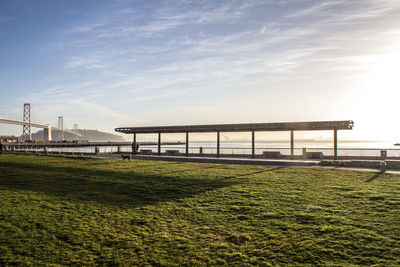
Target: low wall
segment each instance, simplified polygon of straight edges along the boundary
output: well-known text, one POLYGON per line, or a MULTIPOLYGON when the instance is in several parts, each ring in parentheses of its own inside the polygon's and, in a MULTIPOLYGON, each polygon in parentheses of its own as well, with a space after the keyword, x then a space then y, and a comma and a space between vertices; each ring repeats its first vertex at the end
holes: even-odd
MULTIPOLYGON (((380 169, 381 163, 384 161, 380 160, 322 160, 319 165, 324 166, 346 167, 355 168, 380 169)), ((385 161, 386 165, 387 170, 400 170, 400 160, 387 160, 385 161)))

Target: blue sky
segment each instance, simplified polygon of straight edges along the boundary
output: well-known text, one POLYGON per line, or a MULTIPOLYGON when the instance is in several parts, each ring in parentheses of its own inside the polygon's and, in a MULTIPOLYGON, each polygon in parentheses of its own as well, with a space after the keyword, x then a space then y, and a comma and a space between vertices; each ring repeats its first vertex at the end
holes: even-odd
MULTIPOLYGON (((82 128, 92 128, 112 132, 115 127, 126 126, 257 122, 328 120, 353 119, 357 125, 352 132, 342 134, 342 138, 359 139, 399 140, 400 126, 396 117, 399 108, 400 30, 400 2, 396 0, 332 0, 320 1, 298 0, 200 1, 180 0, 169 1, 89 0, 82 1, 40 0, 0 0, 0 87, 2 98, 0 105, 0 117, 21 119, 23 102, 31 102, 34 121, 56 125, 58 116, 63 114, 67 129, 76 123, 82 128)), ((0 129, 2 134, 20 134, 20 127, 2 125, 0 129)))

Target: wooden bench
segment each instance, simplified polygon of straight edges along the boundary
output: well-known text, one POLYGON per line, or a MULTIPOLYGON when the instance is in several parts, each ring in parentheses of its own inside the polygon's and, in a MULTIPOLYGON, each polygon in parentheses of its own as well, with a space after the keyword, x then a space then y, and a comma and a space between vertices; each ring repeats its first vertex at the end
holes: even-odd
POLYGON ((140 152, 141 154, 146 155, 151 155, 152 154, 152 150, 150 149, 141 149, 140 152))
POLYGON ((281 158, 281 153, 278 151, 263 151, 263 158, 281 158))
POLYGON ((166 150, 166 155, 173 156, 178 156, 179 154, 179 150, 166 150))
POLYGON ((323 159, 323 153, 321 152, 307 152, 304 154, 304 158, 309 159, 323 159))

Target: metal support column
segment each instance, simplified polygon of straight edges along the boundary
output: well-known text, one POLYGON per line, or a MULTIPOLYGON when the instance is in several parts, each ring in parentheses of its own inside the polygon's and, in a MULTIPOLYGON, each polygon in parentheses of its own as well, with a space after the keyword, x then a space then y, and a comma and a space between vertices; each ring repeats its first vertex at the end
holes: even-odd
POLYGON ((337 133, 337 129, 334 129, 334 159, 337 160, 338 156, 338 146, 337 133))
POLYGON ((158 133, 158 155, 161 155, 161 133, 158 133))
POLYGON ((220 133, 218 130, 217 135, 217 157, 220 157, 220 133))
POLYGON ((185 155, 188 156, 189 154, 189 132, 186 132, 186 148, 185 155))
POLYGON ((252 158, 255 158, 255 132, 253 129, 251 133, 252 133, 252 158))
POLYGON ((132 154, 136 155, 135 154, 137 153, 137 140, 136 133, 133 133, 133 139, 132 150, 132 154))
POLYGON ((290 150, 291 158, 295 157, 294 156, 294 132, 292 129, 290 132, 290 150))

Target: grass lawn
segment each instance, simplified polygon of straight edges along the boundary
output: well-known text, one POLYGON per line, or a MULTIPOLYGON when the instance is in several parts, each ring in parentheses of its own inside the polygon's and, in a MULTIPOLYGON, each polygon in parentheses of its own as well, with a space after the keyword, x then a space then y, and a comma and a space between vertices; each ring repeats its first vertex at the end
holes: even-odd
POLYGON ((400 266, 400 175, 341 170, 224 165, 109 159, 88 159, 2 154, 0 158, 0 265, 154 265, 159 266, 190 265, 234 265, 238 266, 255 265, 365 265, 400 266))

